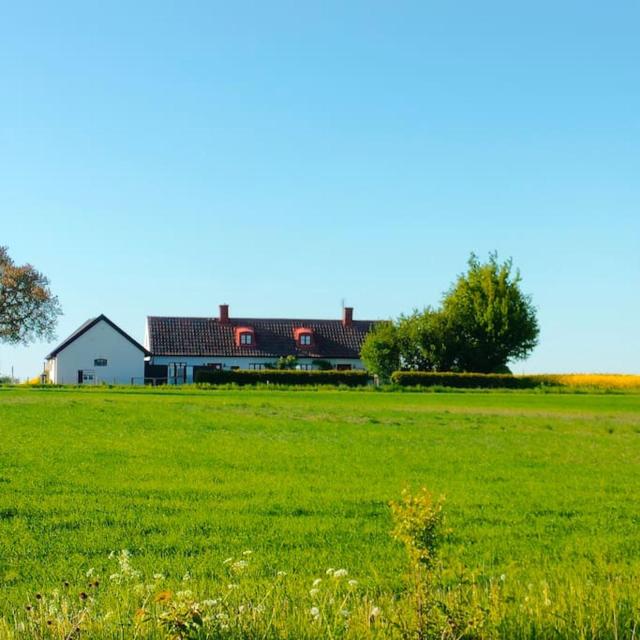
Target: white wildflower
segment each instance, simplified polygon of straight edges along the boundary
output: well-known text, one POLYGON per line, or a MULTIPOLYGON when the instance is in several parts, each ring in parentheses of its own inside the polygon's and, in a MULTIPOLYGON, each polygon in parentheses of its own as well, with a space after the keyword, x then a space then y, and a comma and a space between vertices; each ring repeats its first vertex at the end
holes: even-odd
POLYGON ((284 571, 278 571, 277 573, 277 577, 284 577, 288 574, 284 571))
POLYGON ((187 572, 183 575, 182 580, 186 582, 187 581, 191 580, 191 574, 188 572, 187 572))
POLYGON ((380 614, 381 612, 380 608, 376 606, 373 606, 370 611, 370 618, 373 619, 377 618, 380 614))
POLYGON ((319 589, 315 588, 312 588, 309 592, 310 595, 313 599, 319 593, 319 589))
POLYGON ((153 576, 154 580, 159 581, 164 579, 166 577, 161 573, 154 573, 153 576))
POLYGON ((247 561, 243 560, 239 560, 235 562, 234 562, 232 566, 232 570, 239 572, 245 569, 248 565, 247 561))
POLYGON ((92 577, 94 574, 95 570, 92 566, 86 573, 86 577, 92 577))
POLYGON ((316 620, 319 619, 320 615, 320 611, 318 607, 315 606, 310 609, 310 613, 316 620))
POLYGON ((234 583, 231 583, 227 585, 227 588, 230 590, 238 589, 239 587, 239 585, 234 583))
POLYGON ((233 557, 229 557, 225 559, 222 564, 224 565, 231 564, 229 563, 233 562, 233 557))
POLYGON ((343 569, 338 569, 333 572, 333 577, 336 578, 341 578, 347 576, 348 574, 347 570, 343 569))
POLYGON ((348 582, 349 586, 354 587, 355 587, 358 585, 358 581, 354 579, 350 579, 348 582))
POLYGON ((316 587, 321 584, 322 580, 321 578, 316 578, 313 582, 313 587, 316 587))
POLYGON ((333 575, 333 574, 335 570, 332 568, 330 568, 326 570, 326 575, 330 575, 329 576, 333 575))
POLYGON ((211 607, 215 607, 218 603, 219 602, 215 599, 206 599, 202 601, 203 606, 213 608, 211 607))
POLYGON ((251 550, 247 550, 243 551, 243 553, 244 556, 248 556, 252 554, 254 552, 251 550))

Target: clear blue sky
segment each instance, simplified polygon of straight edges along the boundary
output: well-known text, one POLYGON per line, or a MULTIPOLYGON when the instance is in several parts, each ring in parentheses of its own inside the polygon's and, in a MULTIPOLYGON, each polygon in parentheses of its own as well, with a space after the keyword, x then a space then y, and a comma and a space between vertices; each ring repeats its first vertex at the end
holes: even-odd
MULTIPOLYGON (((61 339, 87 318, 103 312, 141 341, 146 314, 216 315, 219 302, 229 302, 232 315, 338 317, 343 297, 360 318, 387 318, 437 301, 473 251, 484 257, 494 248, 521 268, 524 287, 539 308, 541 345, 516 371, 640 371, 640 4, 636 2, 316 2, 154 2, 4 2, 0 30, 0 237, 18 262, 30 261, 48 275, 65 311, 57 332, 61 339)), ((36 344, 24 349, 0 346, 0 370, 26 376, 39 372, 49 345, 36 344)))

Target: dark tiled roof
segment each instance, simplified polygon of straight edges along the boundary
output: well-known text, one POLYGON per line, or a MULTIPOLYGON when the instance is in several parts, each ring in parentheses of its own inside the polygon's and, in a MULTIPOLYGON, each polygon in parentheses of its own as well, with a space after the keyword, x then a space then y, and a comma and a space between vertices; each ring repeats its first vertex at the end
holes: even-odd
POLYGON ((359 358, 360 350, 366 335, 374 325, 373 321, 354 320, 350 326, 344 326, 341 320, 279 319, 231 318, 228 324, 223 324, 216 318, 162 317, 148 317, 149 349, 153 355, 171 356, 274 357, 292 355, 300 357, 325 358, 359 358), (234 327, 252 327, 255 332, 255 346, 236 346, 234 327), (313 330, 313 345, 309 348, 301 348, 295 342, 293 332, 298 326, 313 330))
POLYGON ((46 356, 46 360, 52 359, 60 352, 86 332, 101 321, 105 322, 146 355, 150 355, 142 345, 141 345, 103 314, 99 316, 88 320, 79 327, 50 353, 46 356))

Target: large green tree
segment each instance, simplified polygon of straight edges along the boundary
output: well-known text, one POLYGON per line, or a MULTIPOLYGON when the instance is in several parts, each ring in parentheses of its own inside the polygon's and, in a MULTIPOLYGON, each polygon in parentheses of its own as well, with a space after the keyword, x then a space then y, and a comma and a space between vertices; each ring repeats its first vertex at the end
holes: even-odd
POLYGON ((423 371, 441 371, 506 372, 510 361, 526 358, 537 344, 539 329, 535 308, 530 297, 522 292, 520 272, 514 270, 511 259, 501 263, 494 252, 484 264, 472 253, 466 272, 460 275, 443 298, 441 307, 437 309, 429 308, 400 316, 397 321, 379 324, 369 335, 363 346, 361 355, 368 369, 385 380, 398 368, 423 371))
POLYGON ((535 308, 530 297, 522 292, 520 271, 514 270, 511 258, 501 263, 496 253, 491 253, 487 262, 482 262, 473 253, 468 262, 467 271, 459 276, 443 299, 442 309, 448 328, 457 338, 456 369, 464 371, 487 372, 497 372, 506 370, 508 362, 526 358, 538 343, 539 329, 535 308))
POLYGON ((397 322, 397 331, 400 350, 401 364, 403 369, 423 371, 448 371, 456 369, 459 346, 457 336, 452 330, 445 314, 440 310, 427 308, 422 311, 415 311, 409 315, 401 315, 397 322))
POLYGON ((48 279, 30 264, 16 265, 9 255, 6 247, 0 246, 0 341, 12 344, 26 344, 38 338, 49 339, 53 338, 57 319, 61 312, 58 300, 51 292, 48 279))

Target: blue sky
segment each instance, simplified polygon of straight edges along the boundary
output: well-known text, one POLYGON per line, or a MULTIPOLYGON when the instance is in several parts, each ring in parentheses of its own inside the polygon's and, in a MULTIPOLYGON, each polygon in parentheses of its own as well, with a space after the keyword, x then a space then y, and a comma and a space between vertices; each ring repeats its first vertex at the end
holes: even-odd
MULTIPOLYGON (((512 256, 538 309, 542 330, 540 346, 516 371, 640 371, 640 39, 638 2, 283 2, 3 3, 0 31, 0 239, 18 262, 32 262, 48 275, 65 311, 57 333, 62 338, 87 318, 103 312, 140 340, 146 314, 216 315, 219 302, 229 302, 232 315, 338 317, 343 297, 360 318, 388 318, 438 301, 472 251, 512 256)), ((25 376, 40 372, 48 345, 35 344, 27 348, 0 347, 0 370, 25 376)))

